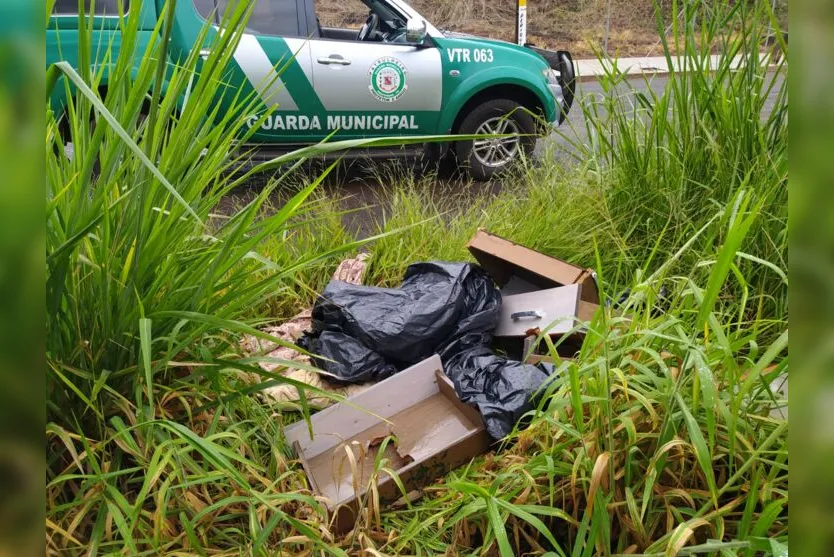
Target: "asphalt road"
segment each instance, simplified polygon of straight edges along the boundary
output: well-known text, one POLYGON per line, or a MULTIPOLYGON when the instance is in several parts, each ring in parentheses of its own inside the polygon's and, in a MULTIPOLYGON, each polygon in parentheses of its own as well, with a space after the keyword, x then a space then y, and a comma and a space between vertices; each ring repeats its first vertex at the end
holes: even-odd
MULTIPOLYGON (((344 219, 345 225, 357 235, 368 235, 374 231, 374 223, 384 217, 385 209, 384 191, 389 185, 407 179, 419 180, 435 195, 448 197, 450 193, 466 192, 464 199, 470 196, 496 195, 503 188, 500 179, 491 183, 473 183, 450 165, 442 166, 437 175, 422 178, 413 161, 394 160, 390 161, 353 161, 339 165, 323 183, 323 187, 329 196, 338 199, 341 207, 345 212, 344 219)), ((543 160, 550 157, 569 158, 573 150, 571 144, 585 144, 588 140, 583 114, 577 105, 589 96, 602 93, 602 87, 598 81, 580 82, 574 107, 557 132, 539 141, 535 154, 536 160, 543 160)), ((221 210, 231 211, 256 195, 269 176, 262 176, 253 180, 249 186, 240 189, 226 199, 221 210)), ((637 90, 646 91, 649 87, 657 93, 661 93, 667 81, 665 76, 655 76, 647 83, 641 78, 632 79, 631 84, 637 90)), ((300 182, 312 179, 324 166, 314 165, 305 174, 298 177, 300 182)), ((766 104, 765 111, 771 110, 776 99, 773 93, 766 104)), ((278 191, 275 205, 281 205, 281 196, 287 194, 278 191)), ((624 95, 633 95, 627 87, 621 87, 624 95)))

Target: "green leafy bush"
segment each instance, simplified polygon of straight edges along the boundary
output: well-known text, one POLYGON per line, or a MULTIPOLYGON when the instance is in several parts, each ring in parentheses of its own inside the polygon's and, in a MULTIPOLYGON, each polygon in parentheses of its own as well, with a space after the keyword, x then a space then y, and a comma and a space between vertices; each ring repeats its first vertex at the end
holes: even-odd
MULTIPOLYGON (((198 428, 199 408, 225 393, 221 370, 247 366, 232 350, 239 332, 252 332, 252 311, 270 299, 295 291, 306 267, 354 248, 349 242, 273 261, 260 250, 267 244, 278 250, 304 222, 303 204, 318 185, 317 180, 302 188, 275 212, 264 206, 291 170, 288 165, 318 151, 342 149, 338 144, 295 152, 247 172, 240 170, 246 154, 236 155, 238 142, 248 138, 239 114, 254 112, 255 102, 223 87, 222 74, 230 62, 251 7, 242 3, 227 12, 224 33, 213 38, 212 54, 202 62, 197 49, 175 66, 166 63, 171 20, 162 17, 135 76, 130 78, 137 33, 137 18, 122 19, 122 47, 118 59, 74 69, 63 62, 48 69, 49 87, 65 87, 69 101, 59 115, 47 110, 46 172, 47 202, 47 526, 50 549, 87 546, 93 552, 125 547, 133 554, 150 547, 156 553, 172 545, 161 533, 169 531, 155 519, 147 522, 146 497, 155 493, 174 508, 190 496, 188 485, 198 476, 229 479, 232 489, 252 493, 251 481, 233 466, 247 458, 227 448, 228 435, 198 428), (285 170, 231 217, 215 213, 219 201, 256 172, 279 167, 285 170), (214 98, 231 94, 227 112, 218 112, 214 98), (106 66, 112 74, 104 99, 100 83, 106 66), (153 490, 162 482, 166 495, 153 490)), ((81 60, 89 60, 92 18, 79 17, 81 60)))

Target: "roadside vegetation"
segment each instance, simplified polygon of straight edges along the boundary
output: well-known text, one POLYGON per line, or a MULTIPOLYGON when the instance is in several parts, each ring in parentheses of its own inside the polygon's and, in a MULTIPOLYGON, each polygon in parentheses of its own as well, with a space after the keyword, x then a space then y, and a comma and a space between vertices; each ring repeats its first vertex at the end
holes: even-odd
MULTIPOLYGON (((230 32, 222 35, 195 83, 196 53, 177 67, 161 102, 159 84, 169 31, 164 19, 136 79, 100 95, 95 72, 55 68, 47 81, 63 88, 69 76, 79 91, 64 118, 47 113, 47 327, 46 536, 48 553, 313 554, 542 554, 579 556, 616 553, 674 554, 788 554, 788 421, 771 414, 778 401, 769 383, 788 372, 787 271, 787 64, 767 69, 759 57, 773 18, 767 2, 705 7, 690 3, 672 38, 693 57, 687 72, 671 75, 662 93, 636 92, 612 67, 600 95, 583 103, 591 143, 572 147, 573 156, 522 165, 496 196, 441 198, 428 193, 428 180, 401 173, 386 193, 386 214, 367 242, 346 231, 337 203, 320 195, 317 178, 298 188, 295 161, 329 148, 318 147, 271 164, 274 177, 241 209, 230 215, 216 210, 223 196, 249 179, 227 155, 249 99, 234 99, 238 112, 211 114, 210 98, 225 92, 220 78, 247 16, 244 6, 228 16, 230 32), (355 531, 338 539, 331 534, 325 512, 282 436, 282 426, 305 412, 303 401, 291 409, 263 402, 257 392, 287 379, 258 369, 259 359, 240 355, 239 337, 263 323, 280 320, 309 305, 341 258, 365 250, 371 255, 366 284, 397 285, 407 264, 424 259, 468 259, 465 243, 479 226, 549 254, 598 269, 604 297, 622 302, 597 313, 581 351, 542 398, 527 428, 511 435, 502 446, 427 488, 418 502, 385 511, 369 500, 355 531), (711 70, 705 65, 713 48, 747 57, 742 71, 731 71, 727 59, 711 70), (281 207, 269 207, 272 193, 293 183, 295 193, 281 207), (194 87, 181 112, 174 99, 194 87), (766 103, 770 88, 778 89, 776 104, 766 103), (248 372, 257 372, 265 382, 252 385, 248 372)), ((128 55, 115 66, 127 76, 128 55)))
MULTIPOLYGON (((654 11, 660 9, 665 21, 664 34, 667 38, 673 37, 671 22, 675 15, 683 22, 682 3, 669 0, 528 0, 527 5, 528 41, 544 48, 570 51, 575 58, 592 58, 604 51, 606 34, 608 38, 608 56, 616 57, 662 56, 664 51, 658 33, 654 11)), ((517 0, 413 0, 410 4, 427 19, 446 30, 515 42, 517 0)), ((318 0, 317 9, 324 26, 351 28, 359 29, 367 16, 358 0, 318 0)), ((770 5, 775 8, 779 29, 788 32, 787 0, 777 0, 770 5)), ((725 7, 723 0, 699 2, 719 12, 725 7)), ((748 0, 750 6, 755 6, 756 0, 748 0)), ((671 51, 677 52, 674 43, 671 51)))
MULTIPOLYGON (((543 48, 569 50, 575 57, 592 58, 602 49, 606 32, 606 16, 610 7, 609 52, 612 56, 632 56, 661 55, 654 18, 655 5, 660 6, 666 16, 671 15, 671 0, 639 0, 635 1, 615 0, 608 2, 604 0, 529 0, 528 5, 528 41, 543 48)), ((426 18, 445 30, 515 42, 517 0, 415 0, 410 4, 426 18)), ((320 0, 317 4, 323 25, 359 29, 367 16, 358 0, 320 0)))

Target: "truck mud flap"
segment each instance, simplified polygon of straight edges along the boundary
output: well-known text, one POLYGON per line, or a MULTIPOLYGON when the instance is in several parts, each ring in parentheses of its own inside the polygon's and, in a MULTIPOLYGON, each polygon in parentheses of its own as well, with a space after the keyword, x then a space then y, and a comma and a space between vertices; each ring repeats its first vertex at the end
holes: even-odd
POLYGON ((547 62, 551 68, 559 72, 559 81, 563 91, 564 105, 562 113, 559 119, 559 123, 562 123, 572 106, 575 97, 576 77, 574 64, 571 56, 568 51, 552 51, 536 47, 529 43, 524 45, 542 56, 547 62))

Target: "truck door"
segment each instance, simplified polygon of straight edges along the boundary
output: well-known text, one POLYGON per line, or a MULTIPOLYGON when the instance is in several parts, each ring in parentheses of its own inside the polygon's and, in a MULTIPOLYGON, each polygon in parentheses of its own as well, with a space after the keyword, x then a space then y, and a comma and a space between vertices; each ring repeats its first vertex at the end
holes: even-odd
POLYGON ((435 133, 442 102, 442 64, 439 50, 427 38, 428 44, 417 46, 405 44, 405 15, 397 12, 396 8, 380 0, 344 0, 308 17, 313 77, 316 94, 324 108, 323 134, 338 130, 337 137, 342 139, 379 136, 421 135, 435 133), (364 29, 365 37, 359 36, 364 29))
MULTIPOLYGON (((252 138, 259 143, 300 143, 310 141, 320 136, 320 124, 309 116, 321 113, 322 107, 312 88, 312 66, 309 43, 300 37, 306 34, 306 20, 304 16, 304 0, 252 0, 253 10, 245 32, 234 54, 234 61, 228 72, 225 80, 234 89, 253 94, 260 99, 255 113, 243 115, 249 125, 254 124, 259 116, 269 109, 274 109, 271 116, 264 122, 252 138)), ((211 44, 195 45, 201 29, 207 22, 213 24, 217 31, 227 8, 233 7, 236 3, 231 0, 178 0, 171 48, 180 55, 194 48, 208 48, 211 44)), ((166 0, 156 0, 160 11, 166 0)))

